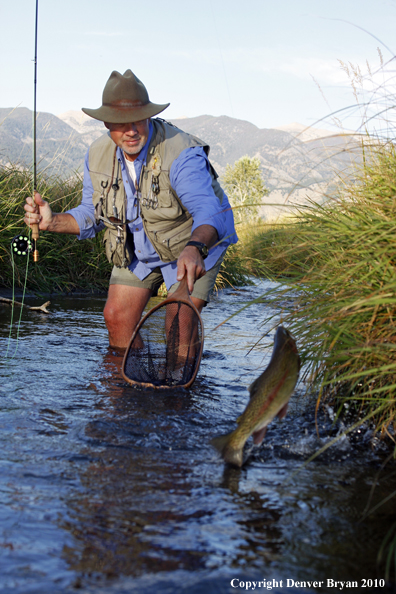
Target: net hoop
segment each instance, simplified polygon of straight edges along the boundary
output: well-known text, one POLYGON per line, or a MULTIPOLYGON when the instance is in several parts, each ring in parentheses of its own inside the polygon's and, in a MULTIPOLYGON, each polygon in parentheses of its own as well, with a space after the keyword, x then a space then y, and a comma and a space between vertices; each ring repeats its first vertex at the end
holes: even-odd
POLYGON ((171 295, 148 311, 140 321, 134 331, 129 344, 125 351, 121 371, 123 379, 131 385, 158 390, 173 390, 181 388, 189 388, 195 380, 199 369, 203 351, 204 341, 204 328, 201 316, 189 295, 187 283, 187 276, 185 275, 176 291, 171 295), (147 382, 142 382, 134 380, 127 376, 125 370, 131 346, 144 323, 151 315, 159 309, 172 303, 183 303, 189 306, 196 314, 201 331, 201 341, 194 372, 188 382, 184 384, 170 385, 157 385, 147 382))

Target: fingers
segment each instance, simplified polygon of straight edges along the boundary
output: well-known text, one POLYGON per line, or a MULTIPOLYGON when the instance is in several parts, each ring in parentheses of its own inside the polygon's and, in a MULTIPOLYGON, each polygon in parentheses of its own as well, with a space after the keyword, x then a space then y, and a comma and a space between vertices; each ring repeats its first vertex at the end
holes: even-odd
POLYGON ((24 206, 25 214, 24 221, 28 226, 39 223, 41 219, 41 215, 39 213, 38 207, 34 204, 32 198, 28 197, 24 206))
POLYGON ((25 205, 25 211, 24 221, 27 226, 30 226, 34 224, 39 224, 42 218, 40 214, 32 207, 28 205, 25 205))
POLYGON ((196 279, 195 274, 195 270, 190 268, 186 268, 187 276, 187 284, 190 295, 193 291, 194 285, 196 279))
POLYGON ((34 199, 35 203, 39 206, 44 206, 46 203, 46 201, 42 199, 41 195, 36 191, 35 190, 34 199))
POLYGON ((180 281, 187 275, 187 283, 190 294, 193 292, 195 281, 206 274, 205 266, 201 256, 196 248, 188 246, 184 249, 177 262, 177 280, 180 281))
POLYGON ((41 217, 38 215, 36 216, 29 213, 24 217, 24 223, 29 227, 33 227, 33 225, 40 225, 41 217))
POLYGON ((35 192, 34 198, 34 202, 32 197, 28 197, 26 198, 26 202, 24 206, 25 211, 28 212, 38 212, 38 207, 40 206, 44 206, 46 203, 38 192, 35 192))
POLYGON ((33 212, 38 210, 37 209, 33 203, 33 199, 31 197, 27 197, 26 200, 24 207, 25 211, 29 212, 33 212))
POLYGON ((38 192, 35 192, 34 201, 32 197, 27 197, 24 207, 25 213, 24 221, 27 226, 31 226, 36 224, 40 224, 46 211, 48 204, 41 196, 38 192))

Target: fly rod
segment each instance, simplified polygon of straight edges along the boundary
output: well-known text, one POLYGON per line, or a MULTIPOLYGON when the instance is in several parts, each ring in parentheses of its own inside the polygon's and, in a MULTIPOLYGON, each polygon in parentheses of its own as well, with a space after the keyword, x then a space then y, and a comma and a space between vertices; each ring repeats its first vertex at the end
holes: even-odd
MULTIPOLYGON (((33 205, 34 203, 35 193, 37 190, 37 168, 36 145, 36 124, 37 110, 36 106, 37 86, 37 51, 38 29, 38 0, 36 0, 35 23, 35 42, 34 65, 34 94, 33 117, 33 205)), ((37 262, 39 258, 39 253, 37 248, 37 244, 39 237, 39 223, 31 224, 32 231, 33 249, 33 261, 37 262)))
MULTIPOLYGON (((37 93, 37 51, 38 29, 38 0, 36 0, 35 23, 35 38, 34 67, 33 120, 32 132, 33 138, 33 152, 32 156, 33 164, 32 194, 33 206, 35 206, 35 194, 37 190, 37 167, 36 144, 36 137, 37 101, 36 97, 37 93)), ((33 223, 28 226, 31 228, 31 240, 29 239, 28 234, 19 234, 11 240, 11 248, 13 255, 26 256, 33 251, 33 261, 38 263, 39 255, 37 244, 39 237, 39 223, 33 223)))

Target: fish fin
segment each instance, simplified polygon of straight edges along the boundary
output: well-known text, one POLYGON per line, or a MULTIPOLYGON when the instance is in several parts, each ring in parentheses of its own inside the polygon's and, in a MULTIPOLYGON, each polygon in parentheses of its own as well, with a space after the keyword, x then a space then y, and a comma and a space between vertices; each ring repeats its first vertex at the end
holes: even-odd
POLYGON ((267 430, 267 426, 266 426, 258 431, 257 431, 252 434, 253 438, 253 441, 255 445, 260 445, 262 442, 265 436, 267 430))
POLYGON ((214 437, 210 442, 213 447, 215 447, 220 454, 223 454, 223 451, 226 447, 228 443, 229 439, 232 434, 233 433, 227 433, 229 434, 225 434, 214 437))
POLYGON ((241 467, 243 463, 243 448, 236 448, 232 447, 229 443, 232 436, 233 436, 234 432, 232 432, 227 434, 218 436, 213 438, 210 442, 212 446, 216 448, 221 455, 225 462, 233 465, 239 467, 241 467))
POLYGON ((283 419, 286 416, 288 408, 288 403, 286 403, 281 409, 278 413, 277 415, 279 419, 283 419))

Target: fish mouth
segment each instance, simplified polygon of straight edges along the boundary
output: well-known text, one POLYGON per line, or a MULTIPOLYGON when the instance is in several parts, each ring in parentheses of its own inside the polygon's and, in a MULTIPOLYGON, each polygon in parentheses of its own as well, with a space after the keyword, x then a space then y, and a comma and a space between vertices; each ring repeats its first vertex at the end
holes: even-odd
POLYGON ((282 346, 288 345, 294 353, 298 353, 296 343, 293 337, 289 331, 282 326, 278 326, 274 340, 275 344, 280 342, 282 346))

